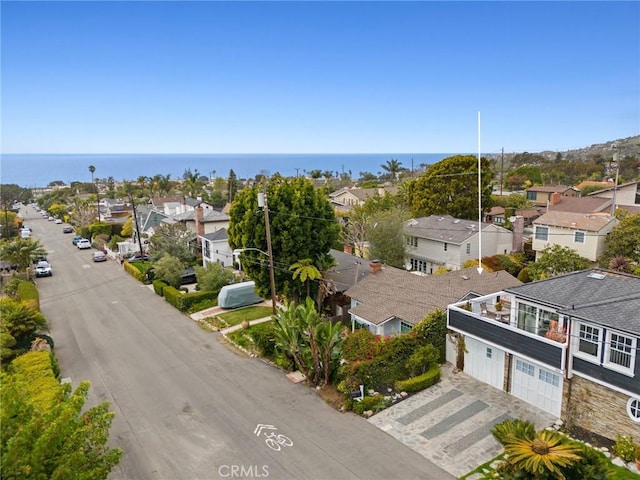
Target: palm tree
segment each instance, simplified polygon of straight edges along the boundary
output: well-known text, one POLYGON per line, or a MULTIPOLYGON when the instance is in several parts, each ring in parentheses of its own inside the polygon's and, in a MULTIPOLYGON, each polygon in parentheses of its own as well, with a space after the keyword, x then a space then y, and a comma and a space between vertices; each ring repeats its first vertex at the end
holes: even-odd
POLYGON ((310 281, 323 277, 318 269, 313 263, 313 259, 303 259, 291 265, 289 269, 293 272, 293 279, 299 278, 302 283, 306 285, 307 297, 311 296, 310 295, 310 281))
POLYGON ((315 338, 319 348, 321 364, 325 385, 329 384, 331 374, 340 358, 339 353, 345 337, 343 335, 344 328, 340 322, 333 323, 329 321, 322 321, 317 325, 315 338))
POLYGON ((536 432, 534 426, 531 422, 518 420, 508 420, 495 426, 492 432, 495 437, 504 447, 506 459, 505 464, 509 470, 513 470, 527 474, 527 478, 564 478, 564 471, 581 460, 580 451, 577 445, 571 443, 566 437, 555 431, 545 430, 536 432))
POLYGON ((96 203, 98 220, 99 222, 100 220, 99 196, 98 191, 96 184, 94 182, 94 173, 96 169, 95 166, 91 165, 90 164, 89 169, 89 170, 91 174, 92 182, 93 187, 94 185, 94 189, 96 196, 96 203))
POLYGON ((26 239, 18 238, 10 242, 3 244, 0 250, 0 259, 11 262, 11 264, 17 265, 20 270, 26 270, 32 264, 32 259, 40 256, 44 256, 46 252, 40 242, 31 238, 26 239))
POLYGON ((386 171, 391 178, 391 180, 396 180, 398 174, 402 169, 401 165, 403 165, 399 161, 395 159, 391 159, 386 162, 386 164, 381 164, 381 168, 386 171))

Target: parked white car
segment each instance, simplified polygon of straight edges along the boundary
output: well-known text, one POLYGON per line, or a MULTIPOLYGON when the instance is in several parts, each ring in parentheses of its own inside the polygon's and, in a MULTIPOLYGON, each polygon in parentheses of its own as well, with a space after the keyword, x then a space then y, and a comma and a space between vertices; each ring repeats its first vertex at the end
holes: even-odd
POLYGON ((76 245, 78 249, 90 249, 91 247, 91 243, 88 239, 84 239, 84 238, 80 240, 79 240, 76 245))
POLYGON ((48 276, 52 276, 52 270, 51 265, 46 261, 42 260, 37 263, 35 270, 35 273, 36 277, 48 276))

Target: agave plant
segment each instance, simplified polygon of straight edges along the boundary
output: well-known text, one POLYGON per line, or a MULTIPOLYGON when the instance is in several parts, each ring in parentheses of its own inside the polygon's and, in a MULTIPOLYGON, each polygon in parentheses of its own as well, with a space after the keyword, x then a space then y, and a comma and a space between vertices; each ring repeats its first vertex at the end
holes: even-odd
POLYGON ((565 441, 565 437, 555 431, 543 430, 531 438, 518 438, 513 435, 506 435, 504 442, 504 448, 508 458, 508 462, 518 468, 527 472, 535 478, 548 478, 549 474, 557 478, 564 479, 563 469, 571 466, 581 459, 578 447, 565 441))

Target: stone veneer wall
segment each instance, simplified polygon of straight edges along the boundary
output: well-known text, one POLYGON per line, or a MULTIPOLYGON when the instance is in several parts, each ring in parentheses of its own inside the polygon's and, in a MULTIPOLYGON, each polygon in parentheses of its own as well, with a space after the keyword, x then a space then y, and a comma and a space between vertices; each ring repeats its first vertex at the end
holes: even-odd
POLYGON ((563 394, 564 400, 561 416, 568 427, 577 426, 615 441, 617 435, 631 435, 636 439, 640 439, 640 424, 633 422, 627 413, 627 404, 629 396, 607 388, 582 377, 575 376, 570 380, 565 379, 563 383, 563 394))

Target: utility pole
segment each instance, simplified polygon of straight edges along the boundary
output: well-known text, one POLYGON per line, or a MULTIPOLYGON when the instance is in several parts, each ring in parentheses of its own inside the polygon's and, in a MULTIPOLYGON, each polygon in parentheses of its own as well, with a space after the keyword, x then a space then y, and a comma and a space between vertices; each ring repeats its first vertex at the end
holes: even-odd
POLYGON ((132 194, 129 194, 133 212, 134 216, 134 221, 136 229, 136 234, 140 251, 140 254, 141 258, 144 258, 144 253, 142 245, 137 216, 135 205, 134 203, 132 194))
POLYGON ((619 174, 619 169, 618 148, 617 143, 613 143, 612 147, 613 151, 613 160, 616 164, 616 173, 613 192, 612 198, 612 202, 610 214, 612 217, 615 215, 616 205, 616 199, 617 189, 619 174))
POLYGON ((263 209, 265 216, 265 222, 267 246, 267 251, 269 259, 270 281, 270 285, 272 301, 272 312, 275 316, 277 312, 276 303, 275 276, 274 275, 274 265, 271 240, 270 223, 268 204, 266 192, 266 181, 265 179, 264 187, 264 191, 258 193, 258 205, 263 209))
POLYGON ((504 161, 504 147, 502 147, 501 152, 501 165, 500 184, 500 196, 504 195, 503 194, 503 189, 504 161))

